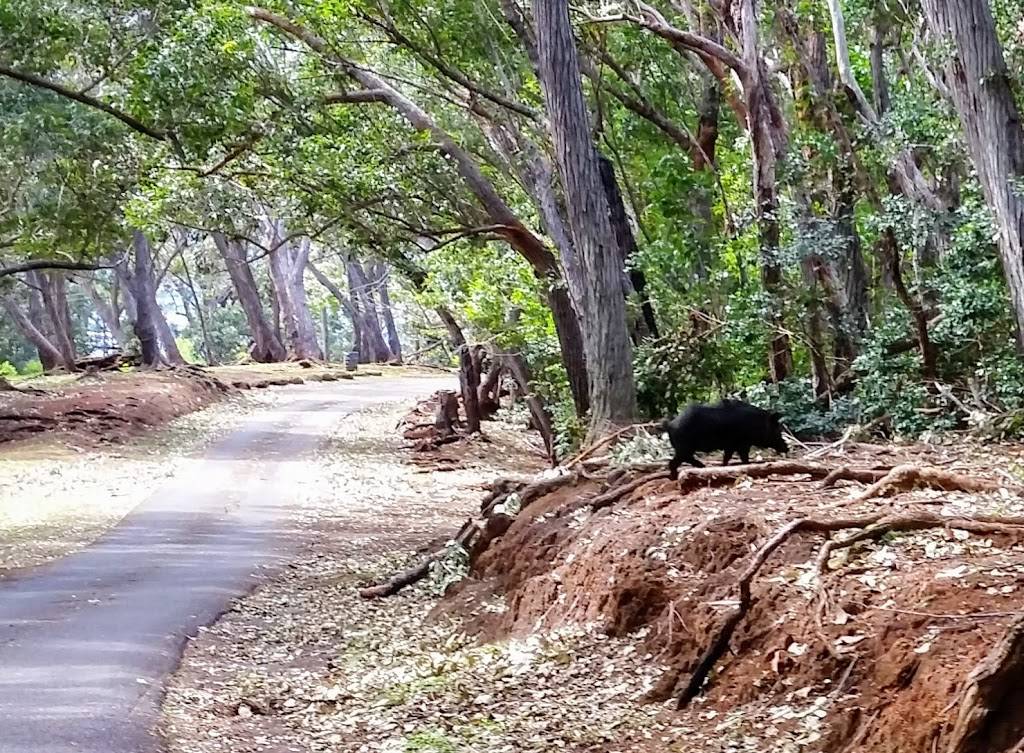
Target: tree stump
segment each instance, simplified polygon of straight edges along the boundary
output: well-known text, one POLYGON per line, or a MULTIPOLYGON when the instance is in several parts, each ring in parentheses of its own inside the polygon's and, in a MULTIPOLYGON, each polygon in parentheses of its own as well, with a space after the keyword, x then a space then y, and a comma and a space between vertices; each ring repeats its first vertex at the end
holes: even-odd
POLYGON ((454 391, 443 390, 438 393, 438 405, 435 417, 435 428, 439 437, 448 437, 455 433, 455 428, 459 423, 459 407, 457 395, 454 391))

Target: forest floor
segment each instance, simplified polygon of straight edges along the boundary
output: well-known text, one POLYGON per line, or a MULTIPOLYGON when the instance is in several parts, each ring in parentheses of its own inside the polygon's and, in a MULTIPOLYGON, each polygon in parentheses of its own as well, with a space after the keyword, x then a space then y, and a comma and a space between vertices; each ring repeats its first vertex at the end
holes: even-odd
POLYGON ((618 481, 596 469, 572 475, 572 482, 530 502, 505 535, 473 559, 468 577, 449 561, 420 583, 388 598, 368 602, 359 596, 359 587, 383 580, 432 551, 478 511, 489 479, 538 469, 537 452, 509 447, 524 440, 514 427, 487 425, 491 442, 472 442, 466 463, 439 462, 431 467, 399 445, 392 414, 365 414, 359 446, 332 445, 321 454, 322 488, 303 509, 310 546, 280 577, 256 591, 191 643, 165 701, 163 730, 172 753, 315 751, 439 753, 550 751, 721 753, 797 751, 1010 751, 1024 732, 1024 722, 1015 711, 1019 680, 999 690, 980 745, 957 725, 972 679, 1006 652, 1019 658, 1019 621, 1024 609, 1024 538, 1018 529, 986 530, 993 515, 1024 522, 1020 483, 1024 447, 977 444, 956 437, 946 444, 897 446, 848 443, 819 450, 815 463, 881 470, 905 463, 964 474, 1005 488, 978 493, 915 488, 863 501, 864 484, 843 481, 826 487, 807 473, 754 479, 741 472, 728 483, 688 488, 658 477, 638 482, 621 500, 594 512, 589 504, 618 481), (724 653, 715 659, 703 694, 681 712, 674 699, 738 603, 736 584, 755 551, 791 520, 887 515, 940 522, 917 530, 888 530, 830 554, 815 572, 826 534, 803 533, 787 537, 752 580, 753 601, 724 653))
MULTIPOLYGON (((0 572, 30 567, 81 549, 111 527, 168 478, 199 462, 203 450, 238 427, 249 414, 276 401, 276 385, 354 378, 338 366, 302 367, 296 364, 217 367, 198 374, 165 371, 46 376, 18 382, 19 388, 35 392, 0 392, 0 572), (225 392, 217 381, 237 385, 225 392)), ((433 370, 374 366, 358 369, 358 378, 388 375, 438 374, 433 370)))

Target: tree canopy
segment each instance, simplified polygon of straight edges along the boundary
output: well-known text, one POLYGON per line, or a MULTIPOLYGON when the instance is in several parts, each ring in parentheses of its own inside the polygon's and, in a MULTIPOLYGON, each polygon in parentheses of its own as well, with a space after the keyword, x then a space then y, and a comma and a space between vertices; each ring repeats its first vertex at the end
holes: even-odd
MULTIPOLYGON (((10 0, 0 12, 0 290, 6 313, 0 343, 30 343, 44 368, 66 367, 105 338, 155 364, 201 359, 322 357, 331 339, 376 360, 450 339, 453 359, 467 342, 523 353, 564 443, 617 423, 670 413, 689 400, 739 393, 782 408, 791 430, 822 433, 849 421, 883 419, 900 434, 992 416, 1017 417, 1024 408, 1024 137, 1020 117, 1024 32, 1015 4, 982 0, 765 0, 580 3, 508 0, 277 2, 253 6, 231 2, 10 0)), ((20 344, 0 356, 23 368, 33 353, 20 344)))

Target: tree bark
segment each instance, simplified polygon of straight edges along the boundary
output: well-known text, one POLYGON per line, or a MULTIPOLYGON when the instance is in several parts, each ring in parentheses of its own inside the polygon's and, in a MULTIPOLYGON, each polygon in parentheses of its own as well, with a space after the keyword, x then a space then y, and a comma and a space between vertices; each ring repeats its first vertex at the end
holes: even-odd
POLYGON ((224 261, 237 297, 245 315, 253 345, 251 355, 254 361, 265 363, 283 361, 288 355, 277 334, 266 318, 258 287, 249 265, 245 249, 241 241, 226 237, 222 232, 214 232, 213 237, 215 245, 224 261))
POLYGON ((466 417, 466 430, 469 434, 481 432, 481 416, 479 400, 480 376, 477 365, 463 331, 451 311, 441 305, 436 311, 448 330, 450 343, 459 356, 460 365, 459 374, 461 395, 463 399, 463 407, 466 417))
POLYGON ((68 305, 65 274, 61 271, 37 271, 30 274, 30 278, 40 291, 45 311, 50 323, 51 338, 61 354, 64 365, 75 363, 76 358, 69 304, 68 305))
POLYGON ((151 248, 148 240, 142 232, 135 230, 132 237, 132 246, 134 254, 134 267, 128 279, 136 308, 136 317, 134 323, 134 331, 140 343, 143 365, 151 367, 182 364, 183 360, 157 301, 157 294, 151 248))
POLYGON ((531 390, 531 378, 529 368, 521 354, 504 351, 496 351, 494 355, 494 362, 493 369, 507 370, 512 376, 524 396, 534 424, 537 428, 545 445, 546 452, 553 466, 557 463, 557 456, 554 433, 550 416, 540 397, 531 390))
MULTIPOLYGON (((36 325, 11 296, 7 295, 0 298, 0 302, 18 329, 24 336, 37 349, 44 371, 49 371, 60 366, 68 367, 61 352, 53 342, 36 325)), ((73 361, 69 368, 74 369, 73 361)))
POLYGON ((633 317, 631 329, 634 343, 638 343, 646 339, 658 337, 658 328, 653 306, 646 288, 646 279, 643 271, 634 265, 638 248, 612 162, 597 152, 601 178, 609 208, 609 220, 619 249, 622 268, 624 294, 628 301, 633 295, 640 310, 639 316, 633 317))
POLYGON ((216 363, 213 351, 206 318, 206 309, 192 277, 184 252, 184 247, 179 252, 179 257, 184 275, 185 289, 191 298, 196 311, 196 315, 203 342, 203 348, 208 366, 216 363))
POLYGON ((267 217, 264 221, 269 247, 273 249, 269 256, 269 264, 274 291, 279 303, 289 356, 296 359, 322 360, 323 356, 319 344, 316 325, 309 309, 304 280, 304 274, 312 244, 308 238, 293 240, 286 239, 282 221, 267 217))
POLYGON ((392 353, 384 337, 373 295, 371 284, 362 265, 357 260, 348 260, 346 266, 350 291, 354 308, 359 313, 361 337, 368 361, 384 363, 392 359, 392 353))
POLYGON ((351 350, 359 351, 362 343, 362 324, 359 314, 355 309, 353 302, 333 281, 310 261, 306 264, 316 280, 334 296, 348 317, 353 329, 353 340, 351 350))
POLYGON ((380 310, 387 334, 388 344, 391 352, 392 360, 398 363, 402 363, 402 347, 393 312, 389 289, 390 279, 390 270, 384 262, 378 262, 374 268, 377 281, 376 288, 380 303, 380 310))
POLYGON ((615 426, 632 422, 636 416, 636 397, 631 358, 632 354, 621 282, 622 271, 621 256, 609 218, 610 212, 601 177, 598 156, 589 131, 590 117, 581 87, 579 65, 566 0, 537 0, 534 5, 539 65, 550 134, 555 147, 556 160, 567 202, 570 226, 587 285, 586 327, 584 337, 590 394, 590 435, 596 436, 615 426))
POLYGON ((985 0, 921 0, 929 28, 936 38, 950 44, 946 53, 945 78, 967 138, 968 147, 988 205, 994 213, 999 233, 999 248, 1017 327, 1017 349, 1024 354, 1024 195, 1020 183, 1024 176, 1024 131, 989 3, 985 0))
POLYGON ((75 281, 86 293, 111 336, 122 349, 127 343, 127 339, 121 326, 115 303, 106 301, 96 287, 92 280, 85 278, 79 278, 75 281))

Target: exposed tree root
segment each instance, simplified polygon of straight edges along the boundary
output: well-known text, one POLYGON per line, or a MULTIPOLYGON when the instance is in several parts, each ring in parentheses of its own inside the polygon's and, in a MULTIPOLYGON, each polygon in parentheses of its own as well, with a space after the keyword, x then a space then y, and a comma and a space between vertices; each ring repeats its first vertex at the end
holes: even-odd
MULTIPOLYGON (((829 533, 850 529, 861 529, 841 539, 826 541, 819 551, 816 563, 819 575, 824 573, 831 553, 860 541, 877 538, 891 531, 905 531, 935 528, 954 528, 980 533, 1001 533, 1024 537, 1024 521, 1020 518, 989 518, 985 520, 970 518, 947 518, 931 514, 888 516, 879 513, 853 518, 828 519, 802 518, 788 523, 771 536, 755 553, 738 578, 739 603, 725 619, 716 635, 700 658, 686 686, 679 696, 678 707, 683 708, 701 692, 708 674, 725 652, 736 628, 748 612, 754 601, 751 591, 751 583, 768 558, 793 534, 801 532, 829 533)), ((823 591, 818 604, 824 605, 823 591)))
POLYGON ((717 486, 734 482, 741 478, 766 478, 773 475, 808 475, 814 478, 826 478, 832 470, 823 464, 796 461, 775 461, 762 463, 754 463, 731 466, 711 466, 700 468, 689 468, 679 473, 679 486, 682 491, 688 491, 695 488, 717 486))
POLYGON ((821 488, 829 488, 835 486, 838 481, 845 480, 855 481, 863 483, 873 483, 878 481, 883 478, 888 474, 890 469, 854 469, 847 466, 843 466, 830 472, 821 482, 821 488))
MULTIPOLYGON (((612 505, 624 496, 631 493, 642 486, 653 481, 670 478, 668 470, 659 470, 641 476, 627 483, 616 486, 591 500, 589 505, 594 512, 612 505)), ((621 476, 615 480, 621 480, 621 476)))
MULTIPOLYGON (((991 749, 996 726, 1020 715, 1015 704, 1021 689, 1021 677, 1024 672, 1024 613, 1012 621, 1003 637, 971 672, 962 691, 957 716, 944 748, 946 753, 975 753, 991 749)), ((1020 736, 1020 722, 1016 722, 1015 736, 1020 736)))
POLYGON ((898 465, 856 498, 856 501, 864 501, 878 497, 890 496, 898 492, 912 489, 919 485, 944 491, 985 492, 995 491, 1006 485, 997 481, 967 476, 933 468, 924 468, 913 465, 898 465))

